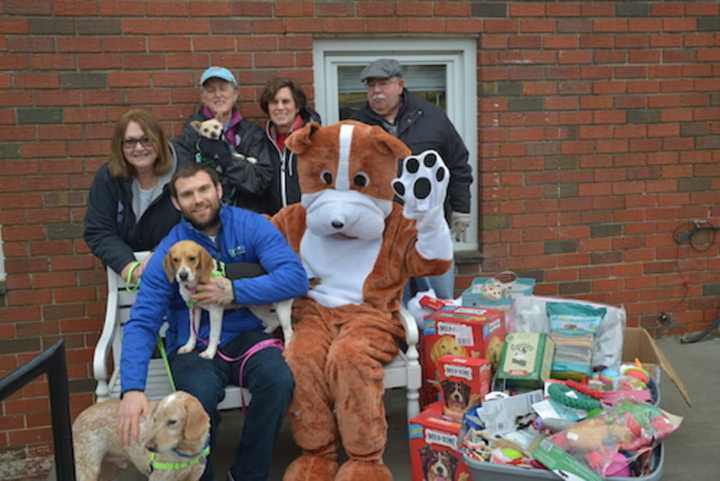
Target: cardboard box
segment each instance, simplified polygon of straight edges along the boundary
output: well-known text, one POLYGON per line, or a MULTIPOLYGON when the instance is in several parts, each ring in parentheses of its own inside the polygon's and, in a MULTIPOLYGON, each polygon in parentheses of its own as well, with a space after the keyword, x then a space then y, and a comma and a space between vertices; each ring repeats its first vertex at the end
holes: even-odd
POLYGON ((447 355, 442 357, 438 361, 440 388, 440 397, 443 407, 443 414, 457 421, 461 421, 466 410, 470 407, 480 404, 485 396, 489 391, 492 375, 491 364, 486 360, 447 355))
POLYGON ((460 423, 450 420, 442 415, 442 404, 437 402, 428 406, 428 408, 409 421, 410 456, 411 460, 412 481, 426 481, 436 479, 440 479, 448 481, 461 481, 470 479, 469 470, 459 450, 460 440, 459 436, 461 427, 460 423))
POLYGON ((654 339, 650 335, 644 328, 632 327, 626 327, 623 332, 623 349, 622 358, 623 362, 633 362, 637 359, 644 363, 655 364, 659 366, 676 386, 685 400, 688 406, 691 406, 691 400, 688 391, 681 378, 677 373, 665 355, 656 344, 654 339))
POLYGON ((439 358, 445 355, 452 355, 469 358, 486 359, 495 365, 499 359, 505 334, 505 315, 503 311, 491 309, 483 309, 449 305, 434 312, 424 320, 422 343, 422 357, 423 379, 428 382, 438 383, 437 363, 439 358))
POLYGON ((554 352, 554 344, 551 337, 545 333, 525 332, 518 332, 508 334, 504 343, 500 363, 497 369, 497 378, 506 382, 508 386, 532 388, 542 387, 545 380, 549 378, 554 352))

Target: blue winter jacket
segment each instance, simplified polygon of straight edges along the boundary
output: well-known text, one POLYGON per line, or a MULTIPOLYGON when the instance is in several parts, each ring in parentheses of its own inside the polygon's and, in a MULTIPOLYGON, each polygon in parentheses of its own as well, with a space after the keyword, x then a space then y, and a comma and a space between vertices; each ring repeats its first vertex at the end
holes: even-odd
MULTIPOLYGON (((122 392, 145 389, 149 360, 155 347, 158 332, 166 317, 169 325, 166 335, 166 343, 169 353, 173 353, 186 342, 189 335, 189 310, 180 295, 177 283, 169 281, 163 267, 163 261, 170 247, 180 240, 193 240, 208 250, 212 257, 225 263, 238 262, 259 262, 268 274, 234 281, 234 303, 241 305, 267 304, 303 295, 308 291, 307 275, 299 259, 276 228, 259 214, 236 207, 222 206, 220 211, 221 227, 215 242, 184 220, 174 227, 157 247, 143 273, 139 292, 123 331, 121 363, 121 380, 122 392)), ((262 329, 261 321, 246 308, 224 311, 220 347, 243 332, 262 329)), ((200 339, 207 339, 209 332, 208 313, 203 310, 199 333, 200 339)), ((200 343, 198 349, 204 348, 200 343)))

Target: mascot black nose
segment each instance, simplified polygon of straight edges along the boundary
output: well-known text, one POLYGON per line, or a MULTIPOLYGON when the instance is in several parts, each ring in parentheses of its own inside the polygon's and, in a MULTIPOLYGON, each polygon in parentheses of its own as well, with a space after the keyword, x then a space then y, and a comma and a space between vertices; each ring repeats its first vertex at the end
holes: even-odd
POLYGON ((185 271, 183 271, 179 273, 179 277, 182 281, 186 281, 188 277, 188 273, 185 271))
POLYGON ((341 229, 344 227, 344 223, 340 221, 336 220, 335 220, 331 222, 332 227, 333 227, 336 229, 341 229))

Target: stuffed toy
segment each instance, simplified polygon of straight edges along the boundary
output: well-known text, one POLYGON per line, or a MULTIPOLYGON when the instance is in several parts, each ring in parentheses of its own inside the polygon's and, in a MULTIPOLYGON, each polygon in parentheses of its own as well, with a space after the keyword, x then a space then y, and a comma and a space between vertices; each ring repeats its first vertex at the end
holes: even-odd
POLYGON ((301 203, 286 207, 273 217, 273 221, 302 259, 309 277, 317 280, 306 296, 296 300, 292 310, 296 333, 284 354, 295 378, 295 389, 289 415, 293 436, 303 452, 286 470, 283 481, 392 481, 392 475, 382 461, 387 431, 383 400, 383 367, 397 355, 405 333, 397 315, 404 286, 410 276, 438 275, 449 270, 452 254, 451 234, 442 214, 449 173, 439 155, 431 150, 414 157, 403 143, 380 128, 352 121, 344 121, 324 128, 312 122, 287 137, 286 144, 299 158, 299 177, 302 193, 301 203), (340 441, 349 459, 340 467, 336 458, 340 441), (395 194, 404 201, 404 207, 393 200, 395 194), (402 176, 395 177, 402 159, 402 176))

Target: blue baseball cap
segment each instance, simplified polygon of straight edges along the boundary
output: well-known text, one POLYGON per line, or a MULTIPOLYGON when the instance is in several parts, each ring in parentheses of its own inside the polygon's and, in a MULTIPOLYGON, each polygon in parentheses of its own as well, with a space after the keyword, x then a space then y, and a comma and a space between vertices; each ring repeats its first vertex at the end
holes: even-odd
POLYGON ((208 80, 212 78, 218 78, 226 81, 233 84, 236 88, 238 84, 234 75, 227 68, 215 66, 211 66, 203 72, 200 81, 201 87, 208 80))

